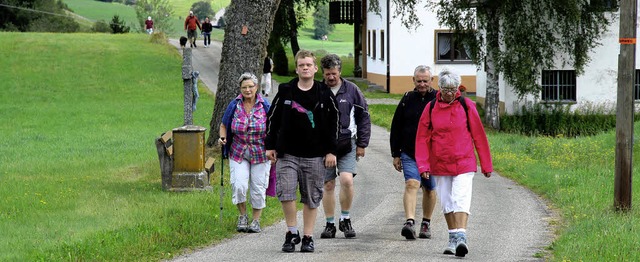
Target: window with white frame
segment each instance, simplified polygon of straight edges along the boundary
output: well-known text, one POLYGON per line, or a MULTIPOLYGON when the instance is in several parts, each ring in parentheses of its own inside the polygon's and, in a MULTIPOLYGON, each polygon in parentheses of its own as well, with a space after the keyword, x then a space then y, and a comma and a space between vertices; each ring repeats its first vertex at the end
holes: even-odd
POLYGON ((384 30, 381 30, 380 33, 380 45, 381 49, 380 54, 380 60, 384 61, 385 55, 385 34, 384 30))
POLYGON ((377 52, 377 45, 376 34, 376 30, 373 30, 372 37, 373 37, 372 42, 372 59, 374 59, 374 61, 377 57, 376 54, 377 56, 376 50, 377 52))
POLYGON ((619 5, 617 0, 590 0, 589 3, 589 7, 594 10, 608 11, 613 12, 618 10, 619 9, 619 5))
POLYGON ((469 56, 468 51, 464 48, 462 44, 456 42, 453 36, 454 34, 450 32, 436 32, 436 63, 447 63, 458 62, 471 63, 471 59, 469 56))
POLYGON ((371 30, 368 30, 367 39, 367 55, 370 56, 371 54, 371 30))
POLYGON ((634 100, 640 100, 640 69, 636 69, 635 71, 634 84, 634 92, 633 94, 634 100))
POLYGON ((548 102, 576 102, 576 75, 574 70, 542 70, 542 100, 548 102))

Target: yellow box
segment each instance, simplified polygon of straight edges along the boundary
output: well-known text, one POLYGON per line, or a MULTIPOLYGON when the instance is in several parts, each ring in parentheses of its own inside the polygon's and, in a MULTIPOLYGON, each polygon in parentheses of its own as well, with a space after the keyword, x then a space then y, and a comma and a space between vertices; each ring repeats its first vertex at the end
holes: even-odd
POLYGON ((173 172, 199 172, 204 171, 204 167, 205 143, 204 136, 206 128, 198 126, 189 125, 173 129, 173 147, 174 165, 173 172))

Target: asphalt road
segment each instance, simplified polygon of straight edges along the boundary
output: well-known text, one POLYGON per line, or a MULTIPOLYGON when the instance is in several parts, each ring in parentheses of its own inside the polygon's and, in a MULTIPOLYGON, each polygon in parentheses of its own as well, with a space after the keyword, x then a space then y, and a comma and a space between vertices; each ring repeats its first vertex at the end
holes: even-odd
MULTIPOLYGON (((178 257, 174 261, 325 261, 333 260, 342 261, 447 261, 459 258, 442 253, 448 241, 448 235, 441 209, 437 204, 432 220, 432 238, 427 240, 420 239, 413 241, 406 240, 400 234, 404 219, 402 200, 404 186, 403 175, 393 169, 389 146, 389 133, 381 127, 373 126, 371 140, 365 156, 358 162, 358 174, 354 180, 356 192, 351 215, 357 239, 345 239, 340 231, 335 239, 319 239, 324 226, 323 209, 319 209, 314 235, 316 249, 315 253, 283 253, 281 249, 286 229, 284 221, 263 228, 263 232, 256 234, 239 234, 221 243, 178 257)), ((470 261, 543 261, 535 256, 551 243, 553 236, 549 223, 552 215, 542 200, 530 191, 497 174, 488 179, 478 172, 474 179, 472 205, 467 232, 470 250, 464 259, 470 261)), ((216 42, 211 49, 199 46, 194 51, 193 67, 200 72, 202 81, 215 93, 220 58, 221 42, 216 42)), ((303 225, 300 212, 298 218, 300 229, 303 225)), ((280 209, 280 206, 270 206, 266 208, 280 209)), ((421 214, 419 204, 417 214, 421 214)))

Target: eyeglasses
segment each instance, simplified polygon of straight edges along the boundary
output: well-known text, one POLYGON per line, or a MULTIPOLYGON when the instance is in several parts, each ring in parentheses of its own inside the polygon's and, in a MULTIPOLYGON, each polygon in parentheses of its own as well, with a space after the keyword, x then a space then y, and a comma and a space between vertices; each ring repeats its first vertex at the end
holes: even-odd
POLYGON ((444 93, 455 93, 457 92, 457 88, 440 88, 441 92, 444 93))
POLYGON ((417 84, 418 83, 427 83, 431 81, 429 80, 415 80, 417 84))
POLYGON ((242 85, 241 90, 245 90, 252 89, 256 87, 255 85, 252 85, 248 86, 243 86, 242 85))

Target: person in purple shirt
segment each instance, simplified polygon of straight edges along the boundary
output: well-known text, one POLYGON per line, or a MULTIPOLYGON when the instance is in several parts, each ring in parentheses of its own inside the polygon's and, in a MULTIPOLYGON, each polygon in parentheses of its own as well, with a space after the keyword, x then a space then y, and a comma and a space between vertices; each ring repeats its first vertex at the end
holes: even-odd
POLYGON ((258 94, 258 79, 253 73, 243 73, 238 80, 240 87, 241 94, 231 101, 224 113, 219 130, 219 144, 224 145, 223 155, 229 157, 230 179, 232 191, 232 201, 237 207, 240 214, 237 223, 237 232, 243 232, 256 233, 261 231, 259 220, 261 215, 262 209, 266 207, 266 190, 268 186, 271 163, 266 155, 265 145, 267 114, 271 105, 258 94), (250 200, 253 211, 251 224, 248 223, 247 206, 247 192, 250 187, 250 200))

